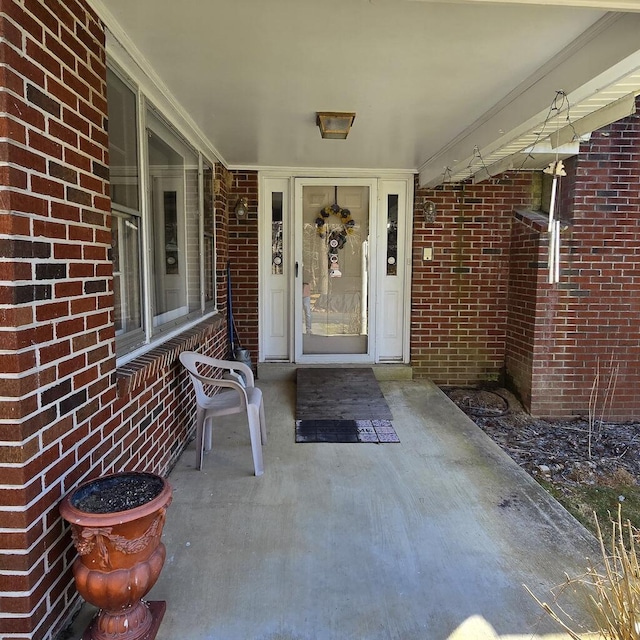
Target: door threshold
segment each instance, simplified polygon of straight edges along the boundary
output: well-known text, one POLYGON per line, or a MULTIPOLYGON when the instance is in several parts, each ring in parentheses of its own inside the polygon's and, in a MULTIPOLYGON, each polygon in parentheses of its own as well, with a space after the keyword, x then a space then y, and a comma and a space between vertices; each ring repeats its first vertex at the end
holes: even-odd
POLYGON ((264 380, 288 380, 295 381, 296 371, 299 368, 334 368, 337 366, 344 368, 371 367, 376 377, 379 381, 390 380, 413 380, 413 370, 411 365, 399 363, 380 363, 376 364, 358 363, 347 364, 343 363, 302 364, 296 363, 284 363, 268 362, 266 363, 258 363, 257 368, 257 378, 264 380))

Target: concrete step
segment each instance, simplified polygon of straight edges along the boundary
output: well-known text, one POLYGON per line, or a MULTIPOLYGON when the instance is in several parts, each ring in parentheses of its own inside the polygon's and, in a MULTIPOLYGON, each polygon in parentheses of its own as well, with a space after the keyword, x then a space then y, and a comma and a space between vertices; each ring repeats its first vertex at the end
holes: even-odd
POLYGON ((369 365, 363 364, 329 364, 303 365, 291 363, 258 363, 257 368, 257 378, 267 380, 295 380, 296 370, 301 367, 334 368, 338 365, 340 368, 351 367, 360 367, 371 366, 378 380, 411 380, 413 377, 413 371, 411 365, 401 364, 392 364, 386 363, 369 365))

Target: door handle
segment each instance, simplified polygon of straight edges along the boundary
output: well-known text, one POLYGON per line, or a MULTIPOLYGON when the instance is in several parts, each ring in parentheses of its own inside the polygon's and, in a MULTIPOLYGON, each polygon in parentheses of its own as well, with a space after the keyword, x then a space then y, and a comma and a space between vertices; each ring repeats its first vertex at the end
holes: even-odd
POLYGON ((295 265, 295 276, 297 279, 298 275, 298 263, 296 260, 295 265))

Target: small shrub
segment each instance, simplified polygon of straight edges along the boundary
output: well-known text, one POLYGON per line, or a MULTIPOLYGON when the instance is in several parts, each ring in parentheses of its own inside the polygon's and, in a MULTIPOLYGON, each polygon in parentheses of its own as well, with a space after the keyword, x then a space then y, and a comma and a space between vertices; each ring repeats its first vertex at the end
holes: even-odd
POLYGON ((634 476, 624 468, 619 467, 609 474, 602 477, 601 482, 602 485, 610 487, 631 487, 637 484, 634 476))

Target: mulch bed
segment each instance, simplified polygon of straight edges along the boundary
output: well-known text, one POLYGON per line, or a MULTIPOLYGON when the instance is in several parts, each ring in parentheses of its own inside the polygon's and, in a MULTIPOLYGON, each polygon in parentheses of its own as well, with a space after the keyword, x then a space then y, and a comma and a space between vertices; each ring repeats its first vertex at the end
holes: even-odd
POLYGON ((541 477, 557 484, 582 484, 612 486, 623 484, 637 484, 640 479, 640 422, 620 423, 598 422, 590 428, 588 419, 580 417, 573 419, 544 419, 534 418, 525 412, 514 396, 504 389, 479 389, 443 388, 444 392, 488 435, 497 443, 524 469, 535 477, 541 477))

